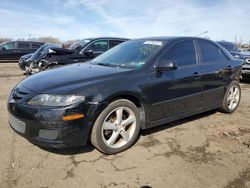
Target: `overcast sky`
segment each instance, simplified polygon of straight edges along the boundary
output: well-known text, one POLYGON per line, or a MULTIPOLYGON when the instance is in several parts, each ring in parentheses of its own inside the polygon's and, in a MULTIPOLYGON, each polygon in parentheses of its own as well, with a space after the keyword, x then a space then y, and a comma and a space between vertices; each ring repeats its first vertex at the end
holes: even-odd
POLYGON ((227 40, 234 41, 236 34, 239 40, 241 36, 245 42, 250 42, 250 21, 249 17, 250 7, 250 0, 244 0, 169 0, 82 0, 0 0, 0 37, 22 38, 48 36, 56 37, 62 40, 75 39, 82 39, 87 37, 100 36, 111 36, 135 38, 149 36, 195 36, 205 31, 209 32, 202 36, 208 36, 214 40, 227 40))

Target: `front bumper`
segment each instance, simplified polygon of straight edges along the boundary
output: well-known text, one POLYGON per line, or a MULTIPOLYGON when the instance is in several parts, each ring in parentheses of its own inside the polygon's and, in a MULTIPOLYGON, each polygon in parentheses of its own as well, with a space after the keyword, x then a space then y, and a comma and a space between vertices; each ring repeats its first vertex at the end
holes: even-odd
POLYGON ((11 128, 20 135, 24 137, 32 143, 43 147, 58 148, 73 147, 87 144, 89 133, 93 124, 93 115, 98 107, 98 104, 89 104, 85 102, 79 104, 75 104, 67 107, 54 108, 50 107, 34 106, 28 104, 19 99, 13 99, 13 91, 10 95, 8 103, 9 121, 11 128), (80 114, 78 113, 84 114, 84 118, 67 121, 63 121, 62 117, 67 115, 80 114))
POLYGON ((19 59, 19 60, 18 64, 21 70, 25 70, 25 66, 23 62, 25 60, 23 59, 19 59))
POLYGON ((250 77, 250 62, 249 64, 247 63, 246 63, 242 66, 242 70, 241 73, 243 76, 247 76, 250 77))

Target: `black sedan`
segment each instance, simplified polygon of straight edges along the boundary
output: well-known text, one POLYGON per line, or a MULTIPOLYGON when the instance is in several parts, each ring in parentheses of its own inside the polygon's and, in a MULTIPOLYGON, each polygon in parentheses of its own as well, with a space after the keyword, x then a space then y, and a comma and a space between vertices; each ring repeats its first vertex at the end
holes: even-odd
POLYGON ((234 59, 224 48, 209 40, 191 37, 156 37, 131 40, 117 46, 96 58, 90 62, 70 65, 53 70, 45 71, 27 78, 18 84, 10 93, 8 101, 9 121, 11 126, 15 131, 35 144, 42 146, 59 148, 77 146, 86 144, 88 140, 103 153, 112 154, 126 150, 135 142, 141 129, 146 129, 199 113, 215 109, 219 109, 227 113, 231 113, 235 111, 240 103, 241 91, 238 79, 241 70, 242 60, 234 59))
POLYGON ((96 57, 117 45, 128 40, 129 39, 121 38, 107 37, 104 37, 100 38, 87 38, 79 41, 73 44, 67 49, 56 47, 50 47, 50 50, 47 50, 46 54, 44 54, 42 58, 37 58, 39 59, 34 58, 32 59, 31 57, 31 69, 27 73, 31 72, 32 73, 36 73, 44 70, 48 70, 48 69, 60 67, 64 65, 80 62, 84 62, 92 59, 96 57))

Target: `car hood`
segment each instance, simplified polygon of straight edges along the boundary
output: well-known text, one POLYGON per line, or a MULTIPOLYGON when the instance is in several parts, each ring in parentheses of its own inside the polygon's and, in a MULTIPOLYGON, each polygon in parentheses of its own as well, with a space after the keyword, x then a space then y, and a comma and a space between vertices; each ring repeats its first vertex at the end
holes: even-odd
POLYGON ((250 57, 250 52, 240 52, 241 55, 245 57, 250 57))
POLYGON ((127 74, 131 71, 128 69, 124 69, 104 66, 98 65, 93 65, 89 63, 80 63, 78 64, 74 64, 66 66, 52 70, 48 70, 31 76, 22 81, 20 84, 25 87, 37 93, 55 93, 66 94, 72 92, 72 91, 86 86, 91 83, 107 79, 111 79, 115 77, 121 76, 121 74, 127 74))

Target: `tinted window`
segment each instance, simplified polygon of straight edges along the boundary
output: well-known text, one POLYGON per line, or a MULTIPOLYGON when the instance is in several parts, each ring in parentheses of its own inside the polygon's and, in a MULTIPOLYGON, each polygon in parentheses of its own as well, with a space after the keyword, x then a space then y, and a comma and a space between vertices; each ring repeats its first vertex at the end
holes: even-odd
POLYGON ((179 66, 185 66, 189 65, 196 64, 196 57, 194 45, 192 40, 190 40, 186 41, 180 42, 176 44, 161 57, 161 61, 163 58, 164 60, 175 61, 178 65, 179 66))
POLYGON ((125 41, 114 40, 110 40, 109 43, 110 48, 112 48, 117 45, 125 41))
POLYGON ((13 42, 9 42, 4 44, 3 43, 2 48, 7 49, 15 49, 15 43, 13 42))
POLYGON ((18 42, 17 44, 17 48, 30 48, 30 43, 24 42, 18 42))
POLYGON ((38 49, 39 47, 40 49, 41 44, 33 43, 32 44, 32 48, 38 49))
POLYGON ((219 48, 213 44, 209 42, 201 40, 198 40, 199 47, 200 47, 202 62, 205 63, 211 62, 218 61, 222 59, 221 53, 219 48))
POLYGON ((98 41, 97 41, 91 44, 87 49, 88 50, 93 50, 93 52, 104 52, 108 50, 108 41, 106 40, 100 40, 98 41))

